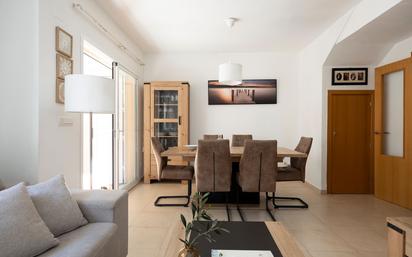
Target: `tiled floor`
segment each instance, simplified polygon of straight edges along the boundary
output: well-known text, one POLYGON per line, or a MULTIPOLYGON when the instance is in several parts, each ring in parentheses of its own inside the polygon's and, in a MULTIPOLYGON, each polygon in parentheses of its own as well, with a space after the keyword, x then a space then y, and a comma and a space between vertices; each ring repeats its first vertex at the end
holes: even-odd
MULTIPOLYGON (((306 184, 290 182, 292 183, 279 183, 277 190, 278 195, 287 195, 303 197, 310 205, 308 210, 275 210, 275 218, 284 224, 294 236, 308 256, 319 257, 380 257, 386 256, 386 236, 385 217, 390 216, 412 216, 412 211, 388 203, 377 199, 370 195, 321 195, 306 184)), ((130 192, 129 199, 129 257, 159 257, 160 250, 165 247, 165 242, 171 235, 171 226, 178 218, 180 213, 190 214, 188 208, 179 207, 161 208, 153 206, 154 199, 159 195, 169 195, 184 194, 187 186, 179 184, 139 184, 130 192)), ((257 206, 249 206, 244 212, 249 221, 259 221, 270 220, 269 216, 257 206)), ((226 220, 226 214, 222 207, 212 207, 209 212, 218 220, 226 220)), ((234 220, 240 220, 234 208, 231 215, 234 220)))

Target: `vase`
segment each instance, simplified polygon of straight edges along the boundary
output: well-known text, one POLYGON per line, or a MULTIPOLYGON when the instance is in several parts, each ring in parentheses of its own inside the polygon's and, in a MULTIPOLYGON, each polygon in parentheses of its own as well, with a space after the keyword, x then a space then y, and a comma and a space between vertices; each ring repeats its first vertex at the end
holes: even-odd
POLYGON ((199 251, 196 248, 192 247, 186 247, 186 246, 180 250, 178 254, 178 257, 200 257, 199 251))

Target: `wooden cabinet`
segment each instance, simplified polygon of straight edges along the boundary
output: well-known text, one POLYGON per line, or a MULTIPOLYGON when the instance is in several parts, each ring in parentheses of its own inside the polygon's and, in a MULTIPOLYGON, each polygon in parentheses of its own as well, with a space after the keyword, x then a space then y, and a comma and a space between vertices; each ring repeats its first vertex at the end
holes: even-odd
MULTIPOLYGON (((149 184, 151 180, 157 180, 156 164, 151 147, 151 137, 157 137, 165 148, 187 145, 189 141, 189 83, 177 81, 175 82, 160 82, 152 82, 144 84, 144 142, 143 150, 144 154, 144 182, 149 184)), ((188 163, 183 161, 180 157, 169 158, 169 163, 175 165, 185 165, 188 163)))
POLYGON ((388 242, 388 255, 386 256, 393 257, 397 257, 412 256, 412 217, 388 217, 387 220, 388 234, 387 238, 388 242))

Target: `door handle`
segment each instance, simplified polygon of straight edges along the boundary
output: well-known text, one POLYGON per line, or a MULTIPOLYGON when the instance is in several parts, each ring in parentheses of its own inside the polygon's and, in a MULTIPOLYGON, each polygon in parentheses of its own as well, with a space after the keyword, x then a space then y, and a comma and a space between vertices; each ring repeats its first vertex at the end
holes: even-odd
POLYGON ((178 119, 178 124, 181 125, 181 116, 179 116, 178 119))
POLYGON ((391 133, 389 132, 383 132, 375 131, 374 134, 377 135, 387 135, 391 133))

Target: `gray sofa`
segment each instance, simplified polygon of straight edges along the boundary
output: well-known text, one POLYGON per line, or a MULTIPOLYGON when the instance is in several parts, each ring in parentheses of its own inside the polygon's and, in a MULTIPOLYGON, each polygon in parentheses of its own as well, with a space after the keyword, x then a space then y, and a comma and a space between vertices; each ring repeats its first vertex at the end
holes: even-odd
POLYGON ((88 220, 88 224, 68 233, 62 235, 58 238, 61 243, 57 246, 38 256, 43 257, 126 257, 128 252, 128 193, 125 191, 108 191, 102 190, 80 191, 72 191, 72 196, 77 202, 84 216, 88 220))

